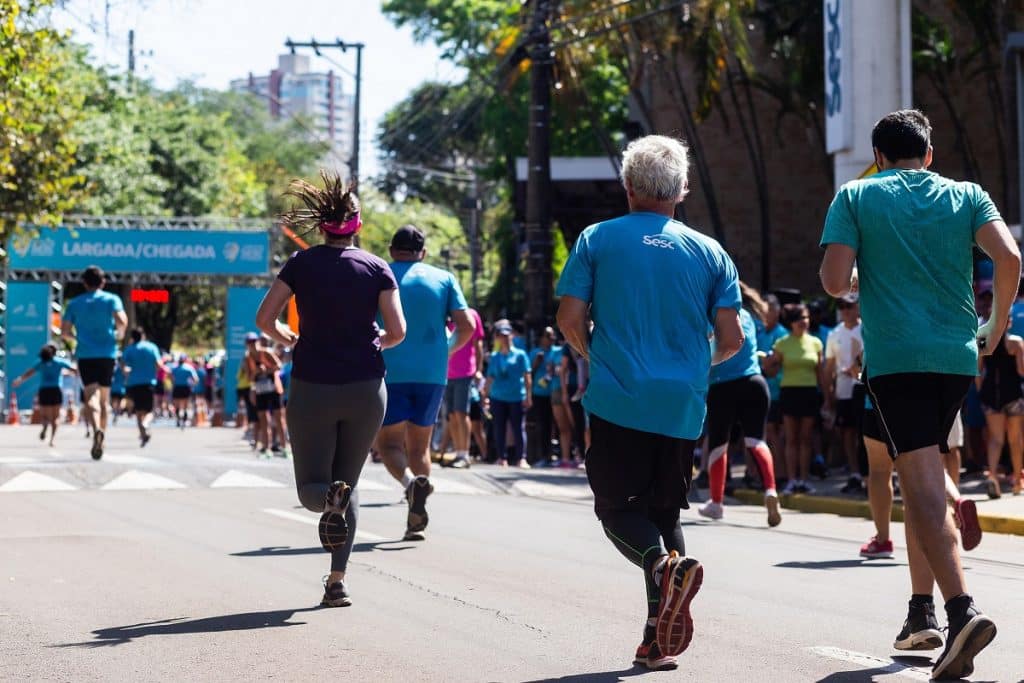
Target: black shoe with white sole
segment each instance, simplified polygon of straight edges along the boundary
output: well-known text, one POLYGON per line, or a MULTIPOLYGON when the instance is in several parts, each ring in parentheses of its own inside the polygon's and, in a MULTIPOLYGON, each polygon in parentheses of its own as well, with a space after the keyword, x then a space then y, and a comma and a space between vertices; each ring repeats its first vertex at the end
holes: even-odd
POLYGON ((948 601, 946 606, 949 628, 945 649, 934 665, 932 673, 933 680, 950 680, 970 676, 974 670, 973 660, 994 638, 997 632, 994 622, 975 607, 972 598, 966 594, 948 601))
POLYGON ((403 540, 423 540, 423 533, 429 523, 429 517, 425 507, 426 499, 434 492, 434 488, 426 476, 417 476, 409 485, 406 491, 406 498, 409 508, 407 519, 407 529, 403 540))
POLYGON ((907 618, 901 631, 896 638, 893 647, 898 650, 908 651, 925 650, 933 650, 943 646, 943 638, 935 616, 934 603, 930 602, 916 602, 912 599, 910 604, 907 618))
POLYGON ((348 594, 344 583, 340 581, 328 584, 326 580, 324 582, 325 591, 321 602, 321 606, 328 607, 342 607, 351 605, 351 600, 348 594))

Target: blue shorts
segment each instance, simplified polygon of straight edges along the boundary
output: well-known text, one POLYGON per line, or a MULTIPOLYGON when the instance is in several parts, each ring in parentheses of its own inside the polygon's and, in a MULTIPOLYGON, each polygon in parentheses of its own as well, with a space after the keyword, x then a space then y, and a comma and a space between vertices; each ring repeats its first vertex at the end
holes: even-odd
POLYGON ((469 413, 471 403, 470 392, 473 381, 472 377, 455 379, 449 379, 448 383, 446 387, 444 397, 446 409, 449 413, 453 412, 457 412, 465 414, 469 413))
POLYGON ((422 427, 433 426, 436 421, 439 409, 445 393, 445 385, 420 383, 396 383, 387 385, 387 407, 383 425, 388 426, 408 421, 422 427))

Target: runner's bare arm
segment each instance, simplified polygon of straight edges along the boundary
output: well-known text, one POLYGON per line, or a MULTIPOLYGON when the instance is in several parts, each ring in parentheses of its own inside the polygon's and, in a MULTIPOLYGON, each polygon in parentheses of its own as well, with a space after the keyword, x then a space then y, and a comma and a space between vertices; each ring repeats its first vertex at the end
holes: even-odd
POLYGON ((847 245, 833 243, 827 245, 819 273, 824 290, 830 295, 837 298, 842 296, 850 291, 852 286, 857 252, 847 245))
POLYGON ((123 339, 128 325, 128 319, 126 313, 122 310, 114 313, 115 333, 115 338, 119 340, 123 339))
POLYGON ((475 330, 475 323, 467 309, 456 310, 449 312, 456 327, 454 333, 456 338, 454 344, 449 346, 449 357, 470 341, 475 330))
POLYGON ((75 336, 73 330, 73 326, 71 322, 64 319, 61 324, 61 335, 64 340, 68 342, 75 342, 75 336))
POLYGON ((256 326, 273 340, 286 346, 291 346, 298 340, 298 336, 286 325, 280 322, 280 315, 292 295, 292 289, 280 279, 276 279, 260 304, 256 317, 256 326))
POLYGON ((742 348, 745 338, 740 321, 739 312, 733 308, 720 308, 716 311, 714 327, 715 348, 711 361, 713 366, 729 359, 742 348))
POLYGON ((1000 220, 987 222, 975 232, 975 242, 992 260, 994 265, 992 310, 989 320, 978 330, 979 354, 988 355, 992 353, 1006 329, 1008 323, 1011 305, 1015 299, 1021 272, 1021 256, 1017 245, 1004 222, 1000 220))
POLYGON ((589 360, 590 356, 588 337, 587 318, 590 306, 588 302, 567 295, 561 297, 557 317, 557 324, 568 343, 585 358, 589 360))
POLYGON ((402 308, 398 288, 382 290, 377 301, 384 328, 381 332, 380 340, 382 349, 387 349, 396 346, 402 342, 406 336, 407 328, 404 312, 402 308))

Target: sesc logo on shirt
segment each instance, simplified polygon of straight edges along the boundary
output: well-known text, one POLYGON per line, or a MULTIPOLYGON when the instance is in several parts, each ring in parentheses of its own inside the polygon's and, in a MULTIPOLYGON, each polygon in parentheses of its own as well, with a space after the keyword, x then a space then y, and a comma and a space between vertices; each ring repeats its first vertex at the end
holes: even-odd
POLYGON ((674 244, 672 241, 665 239, 658 235, 645 235, 642 239, 644 245, 658 247, 656 248, 671 249, 675 250, 674 244))

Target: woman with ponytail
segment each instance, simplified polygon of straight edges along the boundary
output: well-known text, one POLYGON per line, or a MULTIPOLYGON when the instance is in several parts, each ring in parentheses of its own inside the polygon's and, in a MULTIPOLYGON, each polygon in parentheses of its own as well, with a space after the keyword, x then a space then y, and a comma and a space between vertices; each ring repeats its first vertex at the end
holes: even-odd
POLYGON ((354 246, 354 240, 362 225, 358 197, 337 175, 321 170, 324 188, 297 179, 286 194, 298 199, 302 205, 281 216, 284 223, 304 234, 319 232, 325 243, 293 254, 281 269, 257 312, 256 326, 278 343, 294 347, 287 416, 299 500, 307 509, 322 513, 319 526, 320 544, 331 553, 331 571, 326 581, 322 605, 334 607, 351 605, 345 582, 347 562, 352 549, 358 516, 358 479, 371 446, 383 419, 386 405, 385 368, 381 351, 399 344, 404 339, 406 326, 395 280, 387 262, 354 246), (294 294, 300 319, 298 336, 279 320, 283 310, 294 294), (385 330, 375 323, 379 312, 385 330))

